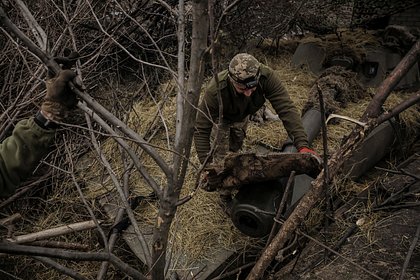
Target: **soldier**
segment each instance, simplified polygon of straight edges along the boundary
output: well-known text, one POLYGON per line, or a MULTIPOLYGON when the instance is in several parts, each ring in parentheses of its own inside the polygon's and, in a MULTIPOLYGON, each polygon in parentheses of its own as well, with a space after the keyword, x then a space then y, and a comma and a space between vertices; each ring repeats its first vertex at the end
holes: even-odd
MULTIPOLYGON (((219 87, 221 95, 221 101, 223 108, 223 113, 218 130, 215 150, 213 156, 208 162, 215 161, 222 159, 228 151, 236 152, 241 149, 245 137, 249 117, 260 109, 268 99, 279 117, 298 151, 302 153, 308 152, 318 156, 316 152, 309 148, 307 136, 304 131, 300 114, 288 95, 279 78, 272 69, 261 63, 252 55, 245 53, 240 53, 233 57, 227 69, 218 73, 219 87)), ((216 131, 215 126, 219 120, 218 88, 214 77, 207 87, 203 98, 199 106, 199 110, 196 121, 196 129, 194 135, 195 146, 200 162, 204 163, 210 151, 211 141, 216 131)), ((230 191, 222 190, 220 194, 222 207, 228 208, 232 200, 230 191)))
POLYGON ((38 163, 48 152, 53 140, 56 129, 67 115, 69 110, 74 109, 78 101, 76 96, 70 88, 67 82, 71 81, 80 88, 81 84, 75 79, 76 73, 70 69, 66 69, 59 72, 57 76, 51 79, 47 80, 47 93, 39 111, 35 117, 19 121, 13 131, 11 136, 5 139, 0 145, 0 196, 4 197, 12 195, 15 191, 16 187, 24 180, 30 176, 38 163))

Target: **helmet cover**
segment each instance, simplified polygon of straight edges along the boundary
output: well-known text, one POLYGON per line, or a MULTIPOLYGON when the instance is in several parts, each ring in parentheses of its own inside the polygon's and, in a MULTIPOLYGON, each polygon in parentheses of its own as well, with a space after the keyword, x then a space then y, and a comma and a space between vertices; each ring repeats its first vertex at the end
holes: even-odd
POLYGON ((245 53, 240 53, 235 55, 230 62, 229 67, 229 73, 234 80, 239 83, 246 80, 250 78, 256 78, 259 72, 260 62, 253 56, 249 54, 245 53))

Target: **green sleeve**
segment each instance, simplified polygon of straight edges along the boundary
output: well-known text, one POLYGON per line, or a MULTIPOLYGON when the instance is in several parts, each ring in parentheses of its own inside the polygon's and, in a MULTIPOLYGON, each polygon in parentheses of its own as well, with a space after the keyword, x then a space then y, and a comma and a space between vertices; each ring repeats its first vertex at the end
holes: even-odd
MULTIPOLYGON (((199 105, 195 126, 194 139, 195 146, 198 157, 202 164, 210 151, 210 137, 213 125, 217 121, 219 112, 219 103, 217 97, 218 92, 216 83, 214 79, 212 79, 205 91, 203 98, 199 105)), ((221 80, 220 83, 224 83, 221 80)))
POLYGON ((296 148, 298 149, 302 147, 308 147, 308 141, 307 136, 304 130, 301 117, 296 107, 290 97, 288 93, 281 83, 280 78, 276 75, 274 71, 267 67, 267 73, 266 80, 264 83, 266 97, 270 102, 281 120, 289 136, 292 140, 296 148))
POLYGON ((47 130, 42 128, 34 122, 33 118, 19 121, 14 129, 12 135, 5 139, 0 145, 0 196, 3 197, 13 194, 17 186, 24 180, 30 176, 41 159, 48 153, 50 145, 54 137, 55 130, 47 130))

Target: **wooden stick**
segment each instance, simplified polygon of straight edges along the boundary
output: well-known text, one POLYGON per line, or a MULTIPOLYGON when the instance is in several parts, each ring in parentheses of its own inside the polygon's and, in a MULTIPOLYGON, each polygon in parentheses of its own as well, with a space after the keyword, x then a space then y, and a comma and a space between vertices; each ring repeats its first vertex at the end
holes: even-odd
MULTIPOLYGON (((91 221, 86 221, 72 224, 46 230, 34 233, 24 235, 16 236, 12 238, 8 238, 7 241, 15 243, 20 243, 18 244, 32 242, 62 235, 70 233, 84 230, 88 230, 97 227, 93 220, 89 220, 91 221)), ((103 221, 98 221, 101 222, 103 221)))

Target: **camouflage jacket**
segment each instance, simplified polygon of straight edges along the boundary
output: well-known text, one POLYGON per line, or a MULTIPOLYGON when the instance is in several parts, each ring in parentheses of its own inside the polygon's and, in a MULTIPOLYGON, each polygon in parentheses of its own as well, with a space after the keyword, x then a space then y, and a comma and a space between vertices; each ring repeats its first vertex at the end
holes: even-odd
POLYGON ((38 163, 49 151, 49 147, 53 140, 55 131, 43 129, 35 123, 33 118, 19 121, 14 129, 12 135, 5 139, 0 145, 0 196, 4 197, 12 195, 18 185, 32 174, 38 163))
MULTIPOLYGON (((220 88, 223 107, 223 123, 229 123, 238 122, 258 111, 268 99, 283 123, 285 128, 297 149, 308 145, 307 135, 304 131, 300 114, 290 98, 285 88, 283 87, 279 78, 272 69, 265 65, 261 65, 259 82, 257 87, 250 97, 247 97, 242 94, 237 94, 232 84, 228 78, 228 70, 224 70, 218 74, 220 88)), ((200 162, 204 161, 210 149, 210 136, 213 123, 217 123, 219 114, 219 104, 217 98, 217 86, 214 77, 207 87, 202 100, 199 106, 199 110, 196 121, 196 129, 194 135, 195 146, 200 162)))

